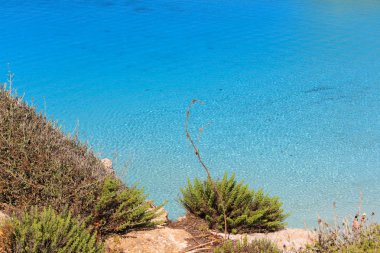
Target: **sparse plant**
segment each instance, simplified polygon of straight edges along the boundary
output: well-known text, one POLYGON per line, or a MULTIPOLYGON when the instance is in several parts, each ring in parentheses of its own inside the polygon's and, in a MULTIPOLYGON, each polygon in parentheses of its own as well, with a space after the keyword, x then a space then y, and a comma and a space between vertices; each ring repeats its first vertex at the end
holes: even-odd
MULTIPOLYGON (((318 227, 316 230, 318 237, 317 242, 313 245, 309 245, 307 249, 302 252, 313 253, 336 253, 340 252, 349 253, 371 253, 380 252, 380 225, 373 222, 375 214, 373 212, 369 218, 366 213, 361 213, 362 208, 363 196, 360 192, 360 201, 357 212, 353 219, 344 218, 342 222, 338 222, 336 214, 334 218, 334 224, 330 224, 318 217, 318 227)), ((336 203, 334 202, 333 207, 336 208, 336 203)))
MULTIPOLYGON (((211 228, 216 228, 224 232, 226 240, 229 232, 235 233, 239 232, 268 231, 273 231, 281 229, 285 227, 284 219, 289 215, 283 213, 282 204, 277 197, 272 198, 267 195, 261 190, 256 192, 249 190, 247 185, 243 185, 244 182, 236 183, 234 174, 229 180, 226 173, 222 180, 214 180, 209 169, 204 162, 200 154, 200 151, 190 133, 189 128, 189 120, 192 106, 197 103, 204 103, 201 101, 193 98, 186 112, 185 128, 186 136, 194 150, 196 156, 199 162, 207 174, 207 179, 202 183, 199 179, 195 179, 194 186, 189 179, 187 187, 181 189, 182 195, 180 201, 187 210, 199 217, 208 221, 211 228)), ((199 134, 203 131, 200 127, 199 134)))
MULTIPOLYGON (((223 215, 224 233, 225 239, 227 239, 228 231, 228 223, 227 218, 226 209, 224 205, 224 201, 212 177, 211 173, 209 169, 204 162, 201 156, 199 149, 196 144, 191 135, 189 129, 189 120, 191 112, 191 109, 194 104, 199 103, 203 104, 203 102, 199 100, 195 99, 193 99, 189 105, 186 114, 185 127, 186 137, 189 141, 200 164, 207 174, 208 180, 210 183, 212 187, 214 193, 216 197, 216 200, 220 206, 222 210, 223 215)), ((200 128, 199 131, 198 139, 199 141, 199 136, 202 132, 202 128, 200 128)))
POLYGON ((224 245, 219 246, 214 249, 214 253, 281 253, 282 251, 278 249, 278 247, 271 241, 267 239, 255 239, 250 242, 249 243, 247 237, 243 237, 243 239, 237 241, 227 240, 222 244, 224 245))
POLYGON ((99 253, 104 252, 103 245, 97 241, 97 237, 96 233, 92 233, 86 229, 85 224, 72 217, 71 213, 69 212, 59 215, 51 208, 45 208, 40 211, 35 206, 29 212, 25 212, 19 217, 14 217, 11 222, 12 231, 11 238, 11 253, 38 253, 42 252, 57 253, 69 253, 73 252, 82 253, 99 253))
POLYGON ((346 218, 341 224, 331 225, 320 219, 318 220, 319 226, 317 231, 318 233, 318 239, 315 245, 309 247, 305 252, 322 253, 336 253, 340 252, 349 253, 373 253, 380 252, 380 225, 373 223, 366 224, 366 221, 356 226, 355 219, 352 225, 346 218))
POLYGON ((237 182, 234 174, 229 178, 226 172, 224 177, 215 181, 216 186, 224 202, 221 204, 217 201, 216 195, 210 180, 206 180, 202 181, 196 178, 193 183, 189 179, 187 186, 181 189, 182 196, 180 200, 181 204, 191 213, 203 219, 207 220, 211 228, 215 228, 223 231, 224 223, 222 204, 225 207, 229 232, 235 233, 248 232, 266 232, 279 230, 284 228, 286 224, 284 221, 287 216, 282 209, 282 204, 277 197, 270 197, 261 190, 255 191, 249 189, 248 185, 243 182, 237 182))

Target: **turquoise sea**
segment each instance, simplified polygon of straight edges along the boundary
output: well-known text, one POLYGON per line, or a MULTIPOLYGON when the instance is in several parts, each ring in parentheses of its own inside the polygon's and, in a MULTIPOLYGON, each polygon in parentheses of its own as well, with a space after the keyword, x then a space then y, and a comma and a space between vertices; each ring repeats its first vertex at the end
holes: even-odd
POLYGON ((202 155, 214 176, 222 176, 224 171, 235 172, 238 179, 243 179, 254 188, 262 187, 271 194, 281 196, 286 210, 292 214, 288 220, 290 227, 314 226, 318 215, 330 219, 335 211, 338 216, 353 215, 358 208, 360 193, 363 192, 363 211, 380 213, 380 1, 376 0, 134 0, 22 0, 0 1, 0 80, 5 82, 8 62, 15 74, 14 87, 41 111, 58 120, 66 132, 80 131, 80 138, 91 146, 99 156, 112 158, 119 176, 129 183, 138 182, 155 202, 169 201, 167 209, 173 219, 185 213, 177 202, 180 187, 186 183, 187 178, 206 177, 185 137, 184 126, 186 108, 192 98, 202 99, 206 104, 193 107, 190 125, 195 136, 199 126, 204 128, 199 144, 202 155))

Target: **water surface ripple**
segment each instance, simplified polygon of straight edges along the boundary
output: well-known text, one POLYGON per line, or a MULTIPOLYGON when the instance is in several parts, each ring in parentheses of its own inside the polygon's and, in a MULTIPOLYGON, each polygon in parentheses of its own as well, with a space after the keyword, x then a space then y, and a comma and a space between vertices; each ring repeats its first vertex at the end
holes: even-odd
POLYGON ((314 226, 317 214, 329 218, 333 212, 332 202, 337 202, 337 212, 340 216, 355 214, 362 191, 365 211, 379 213, 380 173, 380 2, 375 0, 354 1, 248 0, 150 0, 108 0, 73 1, 17 0, 0 2, 0 68, 4 78, 8 61, 16 75, 14 87, 30 101, 32 97, 40 110, 46 106, 48 115, 57 119, 65 126, 65 131, 72 132, 79 123, 82 140, 88 141, 100 156, 113 158, 119 175, 128 183, 139 182, 156 202, 169 200, 167 207, 173 219, 184 213, 177 201, 180 187, 184 185, 187 177, 205 177, 186 140, 183 127, 186 107, 191 99, 198 98, 206 102, 205 106, 195 108, 192 117, 192 130, 207 124, 200 142, 201 151, 214 176, 221 176, 224 171, 232 172, 255 188, 262 187, 271 194, 281 196, 286 210, 292 214, 288 221, 291 227, 314 226))

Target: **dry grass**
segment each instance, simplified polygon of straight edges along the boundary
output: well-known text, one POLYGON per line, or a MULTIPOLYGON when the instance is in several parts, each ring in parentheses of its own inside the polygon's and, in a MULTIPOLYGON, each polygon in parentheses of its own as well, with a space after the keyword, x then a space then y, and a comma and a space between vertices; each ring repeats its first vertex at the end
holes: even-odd
POLYGON ((217 247, 214 249, 214 253, 283 253, 283 251, 278 249, 276 244, 275 244, 271 241, 267 239, 256 239, 249 242, 248 241, 247 237, 243 237, 241 240, 235 241, 225 241, 222 246, 217 247))
POLYGON ((11 253, 11 240, 10 236, 12 232, 12 228, 10 223, 6 221, 0 221, 0 252, 3 253, 11 253))
POLYGON ((338 252, 356 253, 367 252, 380 252, 380 225, 377 224, 371 221, 371 218, 364 215, 357 215, 352 222, 351 220, 345 219, 340 223, 335 222, 334 226, 320 219, 318 220, 319 226, 317 230, 318 234, 318 240, 316 244, 304 252, 319 252, 323 253, 338 252))
POLYGON ((185 217, 184 217, 178 221, 170 222, 169 227, 177 229, 183 229, 189 233, 193 237, 188 242, 188 247, 185 252, 213 252, 214 247, 222 245, 224 240, 220 237, 209 230, 208 223, 202 219, 199 218, 189 213, 187 213, 185 217))
MULTIPOLYGON (((318 220, 318 227, 316 230, 318 237, 317 242, 306 249, 303 253, 336 253, 340 252, 351 253, 375 253, 380 252, 380 225, 375 222, 375 214, 373 211, 369 216, 362 211, 363 196, 360 192, 360 200, 357 212, 353 219, 345 218, 340 222, 335 214, 333 225, 330 224, 320 218, 318 220)), ((336 208, 336 203, 334 202, 333 207, 336 208)))
POLYGON ((146 195, 143 190, 136 187, 128 187, 112 174, 108 174, 102 163, 87 146, 80 143, 76 136, 73 137, 63 134, 57 123, 49 121, 46 117, 24 102, 5 87, 0 87, 0 209, 9 214, 19 214, 34 208, 51 207, 58 213, 69 211, 75 216, 84 220, 90 228, 97 230, 98 235, 105 236, 110 233, 121 233, 133 229, 149 227, 156 225, 154 219, 161 215, 163 204, 153 208, 146 199, 146 195))
POLYGON ((89 149, 78 141, 76 137, 67 136, 63 134, 57 124, 48 120, 41 113, 37 113, 35 108, 29 106, 9 90, 5 86, 0 88, 0 209, 12 208, 23 209, 33 206, 52 206, 56 211, 61 211, 68 207, 75 214, 79 214, 83 216, 90 214, 104 174, 104 170, 101 163, 89 149))

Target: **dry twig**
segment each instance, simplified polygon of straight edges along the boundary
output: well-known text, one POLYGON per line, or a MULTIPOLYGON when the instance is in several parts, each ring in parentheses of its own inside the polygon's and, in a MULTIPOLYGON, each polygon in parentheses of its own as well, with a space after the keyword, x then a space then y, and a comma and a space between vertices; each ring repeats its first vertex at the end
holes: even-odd
POLYGON ((216 185, 207 166, 205 164, 200 154, 199 149, 196 144, 193 140, 189 131, 188 124, 189 126, 189 121, 191 109, 193 105, 197 103, 204 104, 204 102, 200 100, 194 99, 193 99, 189 105, 186 114, 185 126, 186 136, 193 148, 196 156, 197 157, 199 162, 206 172, 210 181, 211 182, 217 197, 218 203, 222 206, 224 219, 224 235, 226 240, 228 238, 228 234, 227 217, 224 202, 219 191, 218 190, 216 185))

